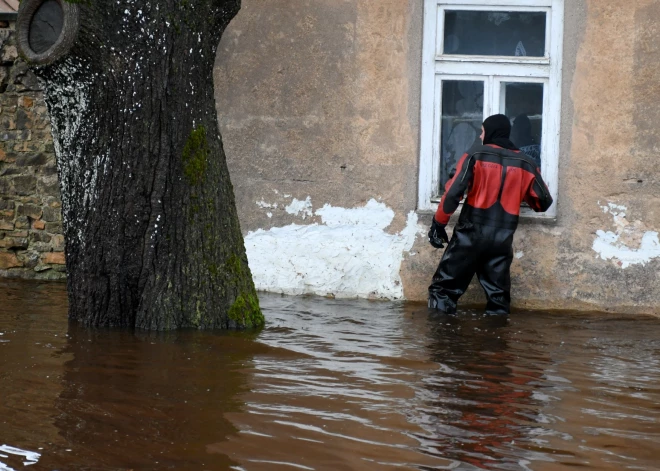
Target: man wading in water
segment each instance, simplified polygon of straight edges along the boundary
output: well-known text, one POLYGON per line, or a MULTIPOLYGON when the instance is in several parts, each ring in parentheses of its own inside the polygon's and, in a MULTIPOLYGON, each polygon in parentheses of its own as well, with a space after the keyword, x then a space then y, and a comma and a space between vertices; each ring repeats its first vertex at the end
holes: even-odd
POLYGON ((476 145, 460 158, 453 176, 448 182, 428 234, 431 245, 437 248, 443 248, 443 241, 448 244, 429 288, 428 307, 455 314, 458 299, 465 292, 475 272, 487 296, 486 313, 507 315, 510 311, 510 267, 513 257, 513 236, 518 224, 521 201, 525 201, 535 212, 545 212, 552 204, 553 200, 537 166, 531 158, 519 151, 510 140, 511 125, 506 115, 492 115, 483 122, 481 138, 483 145, 476 145), (450 242, 445 229, 447 223, 467 191, 467 198, 450 242))

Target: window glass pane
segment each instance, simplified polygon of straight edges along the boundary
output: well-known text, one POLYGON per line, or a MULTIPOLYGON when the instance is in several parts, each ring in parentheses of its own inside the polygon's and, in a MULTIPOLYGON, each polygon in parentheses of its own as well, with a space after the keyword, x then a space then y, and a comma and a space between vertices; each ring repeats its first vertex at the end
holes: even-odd
POLYGON ((537 83, 520 83, 510 82, 502 84, 502 95, 504 106, 504 113, 512 122, 511 141, 522 151, 534 159, 539 167, 541 166, 541 149, 543 114, 543 84, 537 83))
POLYGON ((442 102, 440 160, 440 193, 444 192, 444 187, 450 176, 451 170, 455 168, 457 162, 460 158, 471 146, 479 141, 483 119, 484 81, 466 81, 448 80, 442 82, 442 102))
POLYGON ((469 11, 458 11, 446 10, 444 28, 444 54, 473 55, 500 56, 518 56, 541 57, 545 56, 546 12, 469 11))

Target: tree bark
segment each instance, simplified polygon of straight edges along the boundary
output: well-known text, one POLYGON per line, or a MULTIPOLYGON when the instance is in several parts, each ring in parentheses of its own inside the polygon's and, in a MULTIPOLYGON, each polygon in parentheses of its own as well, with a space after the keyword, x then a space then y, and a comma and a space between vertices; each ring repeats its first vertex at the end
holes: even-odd
MULTIPOLYGON (((70 319, 92 326, 124 326, 158 330, 182 328, 245 328, 264 324, 246 256, 215 110, 212 75, 216 50, 225 27, 240 9, 240 0, 22 0, 17 26, 20 50, 44 82, 46 103, 50 114, 62 196, 68 282, 70 319), (44 53, 32 50, 40 35, 29 29, 55 25, 40 6, 55 1, 60 5, 64 19, 60 40, 44 53)), ((37 47, 43 49, 50 36, 46 34, 37 47)))

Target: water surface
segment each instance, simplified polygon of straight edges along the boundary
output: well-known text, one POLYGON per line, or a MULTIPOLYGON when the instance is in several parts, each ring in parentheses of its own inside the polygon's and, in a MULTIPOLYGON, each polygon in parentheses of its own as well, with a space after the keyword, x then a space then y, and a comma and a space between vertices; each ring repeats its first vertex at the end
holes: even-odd
POLYGON ((477 311, 465 310, 455 317, 429 315, 423 305, 260 295, 268 325, 259 333, 178 332, 165 334, 111 330, 86 330, 67 323, 64 284, 0 281, 0 471, 19 470, 400 470, 475 469, 512 470, 654 470, 660 468, 660 319, 571 313, 516 312, 507 320, 485 318, 477 311))

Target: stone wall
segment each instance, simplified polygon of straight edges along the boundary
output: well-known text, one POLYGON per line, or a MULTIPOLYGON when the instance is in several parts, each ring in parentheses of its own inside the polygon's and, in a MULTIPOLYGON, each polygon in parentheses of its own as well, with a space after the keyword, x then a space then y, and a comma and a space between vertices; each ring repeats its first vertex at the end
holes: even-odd
POLYGON ((14 25, 0 22, 0 276, 45 279, 64 279, 64 238, 62 234, 61 204, 55 157, 46 105, 43 99, 39 82, 23 61, 18 58, 13 29, 14 25))

